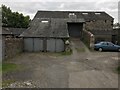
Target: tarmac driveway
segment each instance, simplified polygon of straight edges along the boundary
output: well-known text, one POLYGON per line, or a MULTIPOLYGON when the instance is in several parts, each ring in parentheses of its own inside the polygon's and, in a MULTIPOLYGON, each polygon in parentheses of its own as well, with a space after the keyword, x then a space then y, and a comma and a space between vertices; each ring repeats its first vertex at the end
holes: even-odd
POLYGON ((25 70, 13 72, 3 75, 3 80, 13 79, 16 81, 8 86, 8 87, 13 88, 23 87, 25 88, 30 87, 49 88, 117 88, 118 86, 118 75, 116 71, 116 67, 118 66, 118 53, 116 52, 90 52, 84 45, 81 41, 77 39, 73 39, 72 41, 73 55, 63 56, 52 53, 24 53, 16 57, 9 61, 17 64, 21 64, 25 70), (85 52, 78 52, 76 48, 84 48, 85 50, 85 52))

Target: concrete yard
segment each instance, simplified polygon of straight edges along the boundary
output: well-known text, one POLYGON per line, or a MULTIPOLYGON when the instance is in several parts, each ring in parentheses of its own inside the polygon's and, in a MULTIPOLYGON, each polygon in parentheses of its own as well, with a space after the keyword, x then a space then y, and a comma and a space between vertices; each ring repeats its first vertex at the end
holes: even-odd
POLYGON ((5 87, 15 88, 22 87, 28 88, 27 87, 47 88, 117 88, 118 86, 118 75, 116 69, 118 65, 118 53, 116 52, 103 52, 93 51, 89 51, 81 41, 77 39, 73 39, 75 40, 72 40, 72 44, 73 54, 71 55, 59 55, 59 53, 55 54, 56 53, 23 53, 19 55, 12 59, 8 60, 7 61, 7 62, 11 62, 16 64, 21 65, 23 70, 16 71, 4 74, 3 75, 3 81, 8 80, 12 80, 16 81, 12 83, 5 87), (80 50, 79 52, 76 50, 80 48, 84 48, 86 50, 84 51, 80 50))

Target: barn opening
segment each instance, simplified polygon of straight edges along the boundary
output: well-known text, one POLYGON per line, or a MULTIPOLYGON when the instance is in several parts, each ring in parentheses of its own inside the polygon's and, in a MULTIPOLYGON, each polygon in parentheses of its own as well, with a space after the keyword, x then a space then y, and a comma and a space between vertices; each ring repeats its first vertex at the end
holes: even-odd
POLYGON ((76 37, 76 38, 81 36, 81 35, 83 28, 83 23, 67 23, 68 27, 68 30, 70 37, 76 37))

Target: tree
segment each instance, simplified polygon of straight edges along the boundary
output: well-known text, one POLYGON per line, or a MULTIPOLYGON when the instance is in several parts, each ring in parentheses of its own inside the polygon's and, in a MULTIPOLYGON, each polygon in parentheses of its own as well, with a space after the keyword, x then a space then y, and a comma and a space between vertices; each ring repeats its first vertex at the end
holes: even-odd
POLYGON ((30 18, 29 16, 25 16, 21 13, 16 12, 12 12, 12 10, 8 7, 7 7, 4 5, 2 5, 2 26, 4 27, 8 27, 21 28, 27 28, 29 26, 30 18))

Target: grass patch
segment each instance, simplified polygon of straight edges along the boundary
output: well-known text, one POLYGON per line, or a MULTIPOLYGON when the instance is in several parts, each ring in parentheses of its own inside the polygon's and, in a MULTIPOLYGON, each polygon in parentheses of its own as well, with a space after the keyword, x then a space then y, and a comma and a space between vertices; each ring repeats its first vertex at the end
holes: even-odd
POLYGON ((3 63, 2 66, 2 72, 4 73, 11 72, 17 70, 18 70, 19 66, 13 63, 3 63))
POLYGON ((85 48, 76 48, 77 52, 85 52, 85 48))
POLYGON ((2 82, 2 87, 7 87, 11 84, 15 82, 15 80, 6 80, 2 82))
POLYGON ((0 73, 2 73, 2 63, 0 63, 0 73))
POLYGON ((71 52, 62 52, 61 55, 71 55, 73 53, 71 52))
POLYGON ((70 55, 74 52, 71 50, 69 51, 61 52, 61 55, 70 55))

